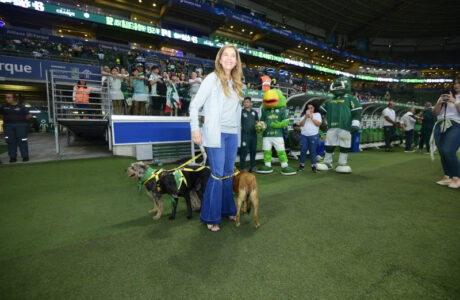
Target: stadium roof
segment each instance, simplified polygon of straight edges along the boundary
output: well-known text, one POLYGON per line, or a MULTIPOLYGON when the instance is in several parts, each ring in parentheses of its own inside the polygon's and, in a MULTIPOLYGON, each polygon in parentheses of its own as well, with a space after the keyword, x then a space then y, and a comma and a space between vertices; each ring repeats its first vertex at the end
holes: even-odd
POLYGON ((392 0, 348 0, 344 1, 332 0, 309 0, 305 1, 289 0, 252 0, 253 2, 276 11, 288 17, 293 17, 308 24, 316 26, 325 30, 330 33, 335 32, 348 35, 350 40, 360 37, 373 38, 408 38, 449 37, 460 36, 460 26, 458 26, 458 18, 460 11, 460 1, 456 0, 445 1, 413 0, 408 1, 392 0))

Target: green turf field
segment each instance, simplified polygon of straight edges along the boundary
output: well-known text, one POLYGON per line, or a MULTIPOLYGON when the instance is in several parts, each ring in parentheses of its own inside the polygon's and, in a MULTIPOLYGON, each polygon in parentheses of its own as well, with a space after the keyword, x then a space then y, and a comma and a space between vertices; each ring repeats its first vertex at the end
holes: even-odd
POLYGON ((180 200, 176 221, 168 221, 169 208, 166 203, 166 216, 155 222, 146 212, 153 207, 148 197, 137 192, 136 183, 125 176, 124 169, 134 160, 126 158, 111 158, 0 166, 0 283, 0 299, 292 299, 460 299, 460 190, 453 190, 433 184, 442 176, 439 158, 432 163, 427 154, 398 152, 392 153, 370 150, 362 153, 349 155, 354 174, 344 175, 333 172, 313 174, 308 170, 294 177, 284 177, 278 174, 257 175, 260 194, 259 229, 254 229, 252 216, 244 215, 240 229, 225 220, 219 233, 210 233, 200 222, 197 213, 191 221, 186 219, 185 202, 180 200))
POLYGON ((4 153, 8 151, 7 146, 8 145, 1 145, 0 143, 0 154, 4 153))

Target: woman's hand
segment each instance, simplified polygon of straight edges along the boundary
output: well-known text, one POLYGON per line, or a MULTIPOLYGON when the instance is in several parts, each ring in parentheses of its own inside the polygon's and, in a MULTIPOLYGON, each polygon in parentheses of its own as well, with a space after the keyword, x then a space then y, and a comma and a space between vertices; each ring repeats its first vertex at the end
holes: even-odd
POLYGON ((192 140, 195 144, 200 145, 202 144, 202 138, 200 130, 194 130, 196 131, 192 131, 192 140))

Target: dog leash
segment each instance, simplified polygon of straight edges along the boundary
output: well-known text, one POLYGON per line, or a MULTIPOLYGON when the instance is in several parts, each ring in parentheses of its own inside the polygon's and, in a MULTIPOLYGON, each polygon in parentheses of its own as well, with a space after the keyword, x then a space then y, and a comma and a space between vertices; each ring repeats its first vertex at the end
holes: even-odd
POLYGON ((241 172, 237 171, 232 174, 222 177, 218 177, 211 173, 211 177, 217 180, 223 180, 231 178, 239 174, 241 172))
POLYGON ((193 157, 184 163, 177 167, 172 169, 168 170, 168 172, 172 172, 179 169, 182 169, 187 165, 198 158, 203 155, 203 152, 201 152, 201 153, 193 157))

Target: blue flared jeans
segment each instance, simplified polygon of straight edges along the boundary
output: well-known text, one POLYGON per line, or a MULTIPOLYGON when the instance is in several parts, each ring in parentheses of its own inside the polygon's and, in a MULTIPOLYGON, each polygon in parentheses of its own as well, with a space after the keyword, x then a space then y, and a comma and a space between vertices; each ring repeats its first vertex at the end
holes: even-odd
MULTIPOLYGON (((233 177, 222 180, 216 179, 210 176, 206 188, 201 210, 200 220, 206 224, 219 224, 222 216, 232 216, 236 215, 236 206, 234 200, 232 188, 233 177)), ((221 133, 221 148, 206 147, 208 157, 208 161, 213 175, 220 178, 233 174, 234 170, 234 166, 237 154, 238 142, 238 135, 236 134, 221 133)))

